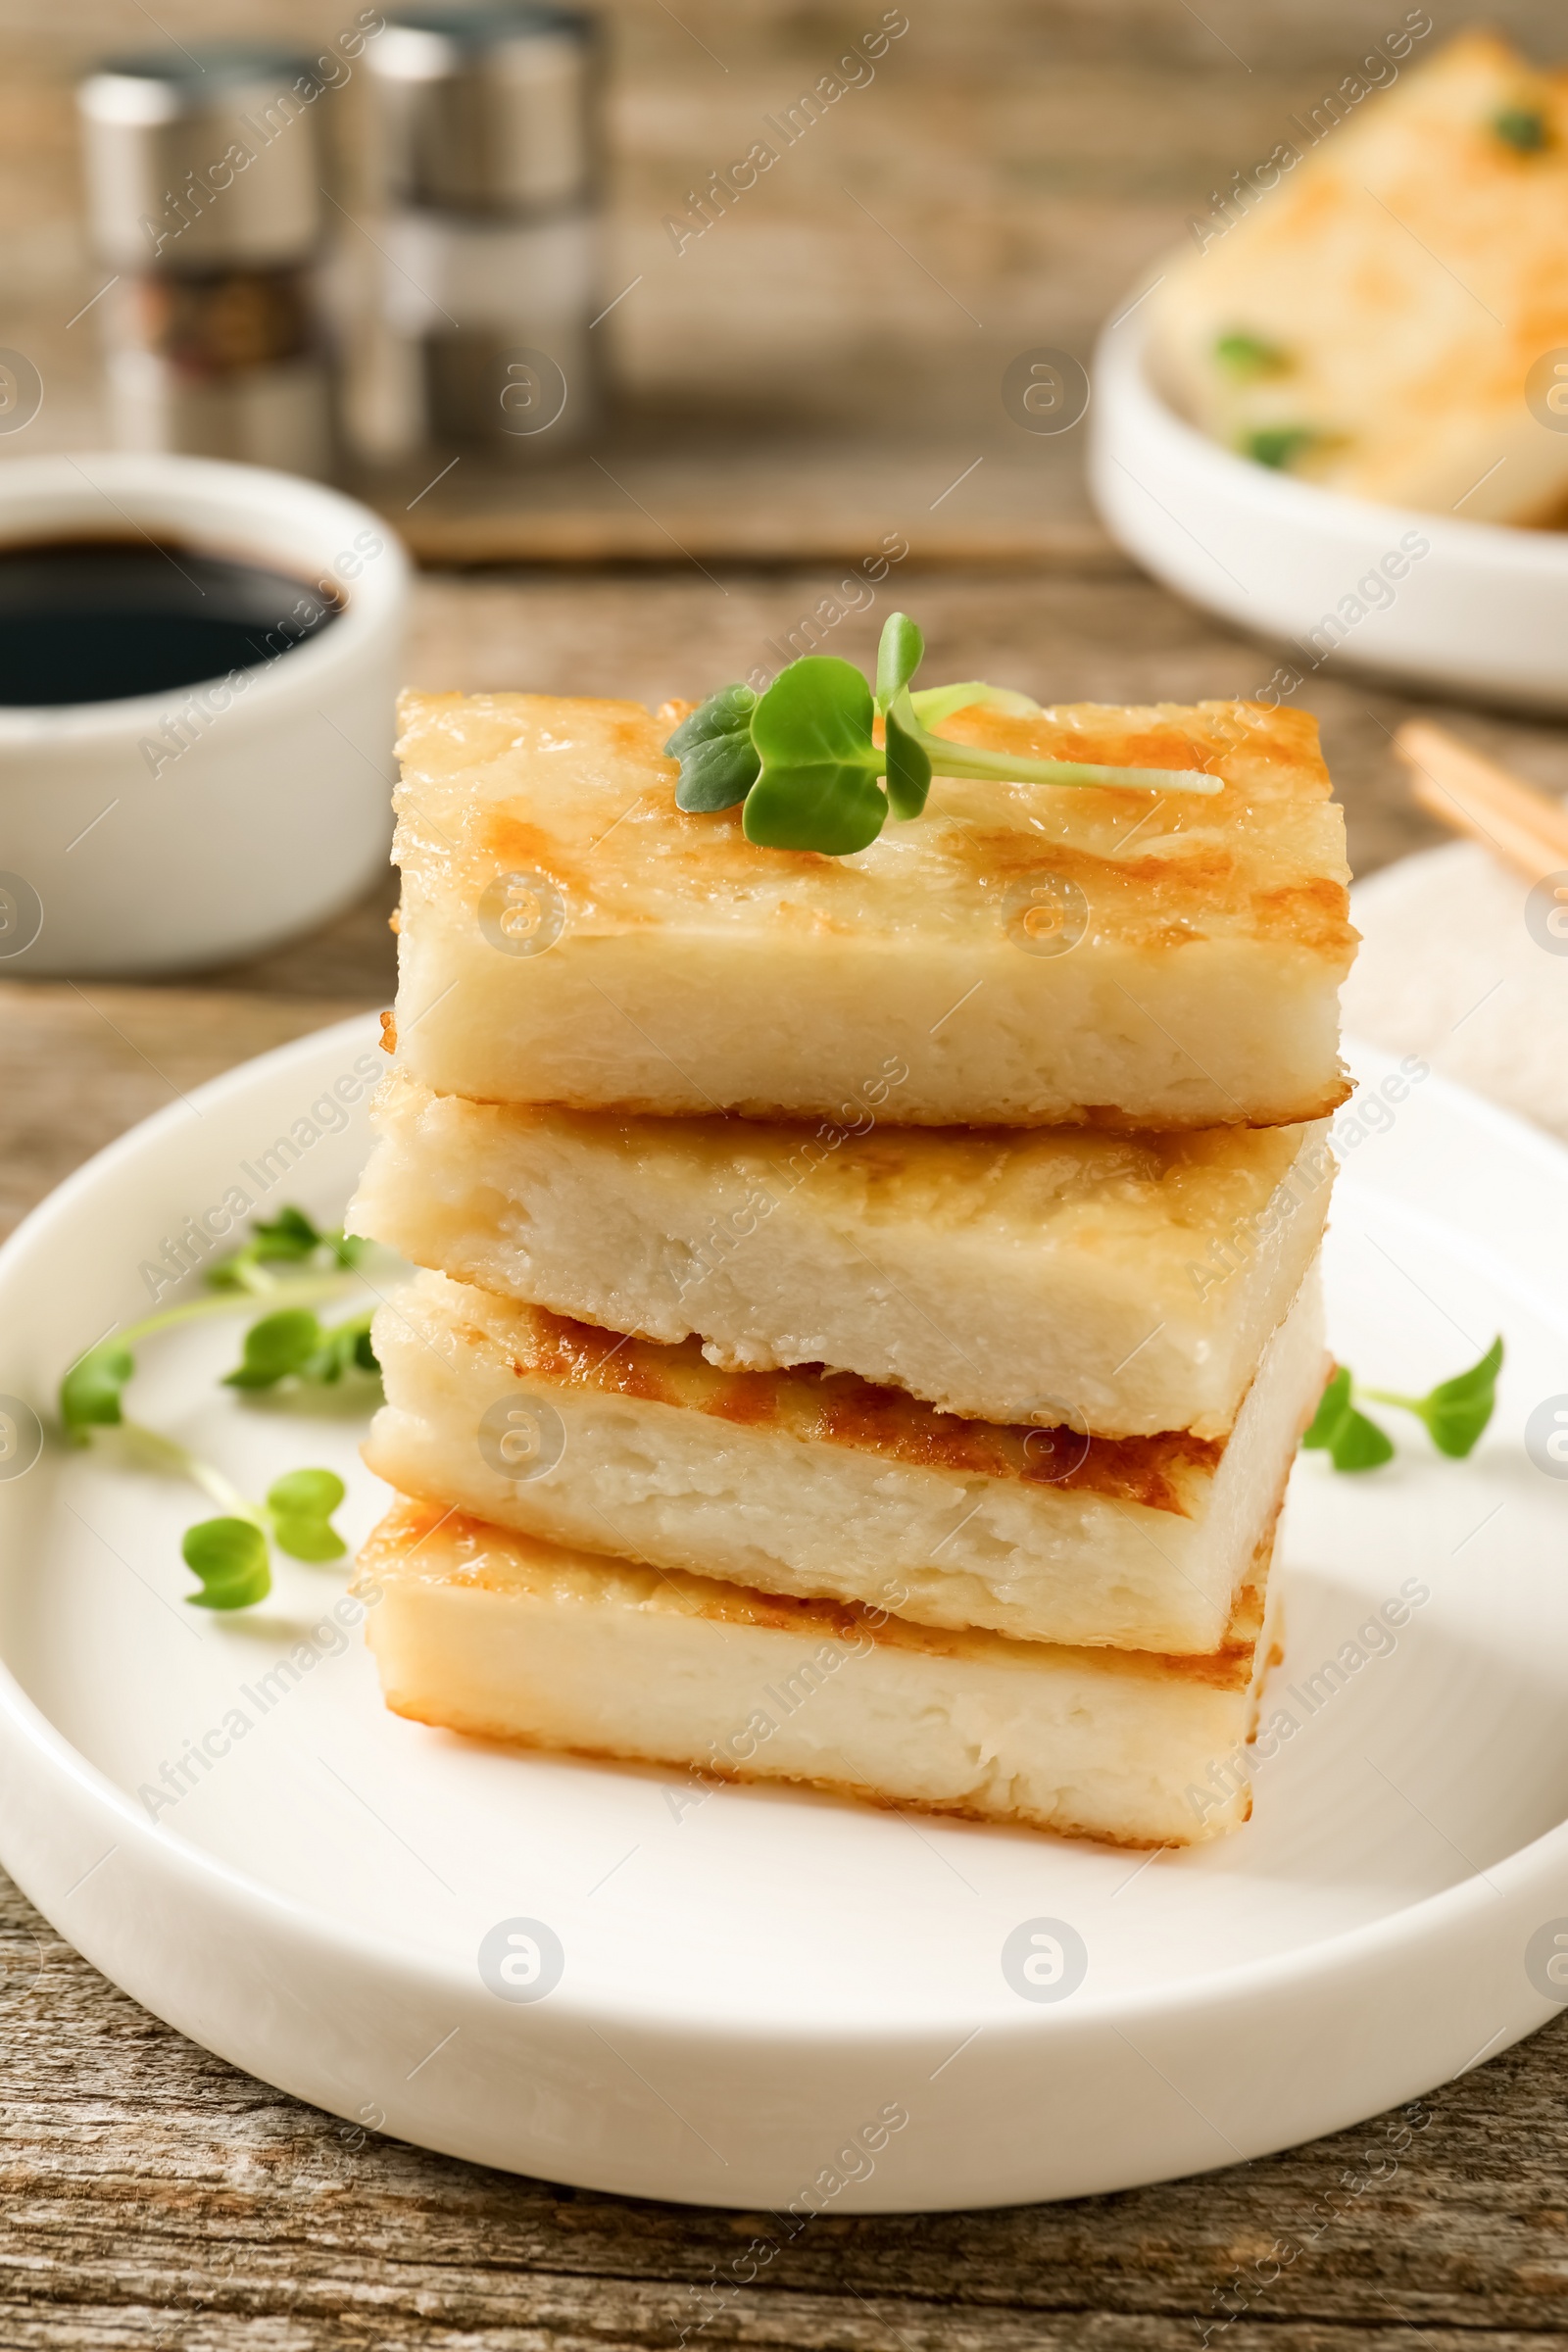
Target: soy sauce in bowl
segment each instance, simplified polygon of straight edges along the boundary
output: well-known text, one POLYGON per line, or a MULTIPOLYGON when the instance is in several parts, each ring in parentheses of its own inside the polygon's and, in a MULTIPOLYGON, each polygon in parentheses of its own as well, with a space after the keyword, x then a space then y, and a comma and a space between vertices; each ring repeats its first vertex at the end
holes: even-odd
POLYGON ((103 537, 0 546, 0 707, 40 708, 99 703, 174 690, 267 663, 307 641, 339 615, 342 604, 293 576, 255 563, 201 551, 174 540, 103 537))

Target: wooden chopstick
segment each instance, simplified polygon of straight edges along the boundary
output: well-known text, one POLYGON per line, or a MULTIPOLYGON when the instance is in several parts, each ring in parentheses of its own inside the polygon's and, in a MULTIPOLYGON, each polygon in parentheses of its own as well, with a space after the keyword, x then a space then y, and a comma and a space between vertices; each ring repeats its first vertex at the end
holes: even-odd
POLYGON ((1416 719, 1405 722, 1395 737, 1395 749, 1409 768, 1412 797, 1430 813, 1453 829, 1483 843, 1534 882, 1568 869, 1568 809, 1430 721, 1416 719))

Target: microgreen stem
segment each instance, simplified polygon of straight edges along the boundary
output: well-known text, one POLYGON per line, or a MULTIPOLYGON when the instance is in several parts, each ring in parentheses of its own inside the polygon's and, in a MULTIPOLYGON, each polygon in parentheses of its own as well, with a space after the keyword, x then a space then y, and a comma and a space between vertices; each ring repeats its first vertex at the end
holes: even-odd
POLYGON ((210 1316, 252 1307, 260 1295, 278 1305, 307 1304, 335 1295, 352 1286, 357 1277, 355 1268, 295 1277, 267 1277, 257 1285, 246 1279, 244 1288, 218 1293, 153 1313, 127 1326, 117 1327, 94 1344, 94 1348, 111 1345, 130 1348, 158 1332, 210 1316))
POLYGON ((961 780, 1039 782, 1058 786, 1078 786, 1216 796, 1223 790, 1223 780, 1202 771, 1152 769, 1080 762, 1032 760, 1006 754, 990 754, 976 747, 958 746, 921 731, 919 739, 932 760, 934 773, 961 780))
POLYGON ((923 726, 931 727, 959 710, 977 707, 996 708, 1010 715, 1040 715, 1042 707, 1030 697, 1016 691, 996 687, 984 681, 968 681, 945 687, 909 690, 909 700, 916 716, 923 726))
POLYGON ((142 1467, 166 1475, 183 1478, 208 1495, 222 1510, 266 1530, 267 1521, 261 1507, 244 1496, 217 1467, 207 1462, 179 1443, 146 1426, 127 1419, 91 1433, 100 1447, 108 1437, 115 1450, 122 1451, 142 1467))
POLYGON ((1089 786, 1216 795, 1223 790, 1223 779, 1200 771, 1123 767, 1072 761, 1040 760, 953 742, 930 733, 917 716, 907 687, 892 699, 891 712, 930 758, 934 774, 962 780, 1038 782, 1066 786, 1089 786))

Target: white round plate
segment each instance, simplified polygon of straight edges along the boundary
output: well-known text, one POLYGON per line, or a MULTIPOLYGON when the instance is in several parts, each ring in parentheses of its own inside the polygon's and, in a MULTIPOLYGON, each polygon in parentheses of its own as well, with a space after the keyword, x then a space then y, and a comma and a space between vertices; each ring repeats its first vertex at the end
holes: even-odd
MULTIPOLYGON (((1296 1472, 1284 1544, 1287 1654, 1266 1700, 1300 1726, 1258 1770, 1255 1819, 1229 1840, 1153 1856, 865 1808, 780 1788, 694 1791, 679 1774, 500 1751, 384 1713, 368 1652, 330 1616, 347 1575, 286 1563, 267 1604, 227 1618, 188 1609, 178 1532, 204 1508, 180 1488, 50 1446, 28 1472, 0 1481, 0 1857, 58 1931, 150 2010, 237 2065, 349 2121, 443 2151, 593 2188, 796 2213, 981 2205, 1114 2189, 1259 2155, 1408 2100, 1542 2024, 1568 1993, 1546 1970, 1568 1926, 1568 1489, 1525 1451, 1527 1417, 1568 1384, 1564 1152, 1460 1092, 1360 1056, 1378 1105, 1336 1121, 1345 1161, 1329 1247, 1332 1341, 1365 1380, 1414 1392, 1470 1362, 1500 1327, 1510 1348, 1496 1422, 1470 1463, 1441 1461, 1405 1420, 1395 1465, 1352 1478, 1305 1456, 1296 1472), (489 1990, 476 1958, 488 1931, 524 1918, 554 1930, 565 1966, 548 1998, 514 2003, 489 1990), (1086 1978, 1064 2000, 1021 1998, 1001 1964, 1011 1932, 1042 1919, 1069 1922, 1088 1950, 1086 1978), (1356 1635, 1400 1591, 1419 1598, 1396 1637, 1356 1635)), ((45 1407, 65 1365, 112 1322, 147 1311, 142 1264, 290 1135, 299 1156, 265 1196, 339 1215, 366 1149, 363 1105, 337 1134, 320 1106, 374 1040, 370 1022, 351 1022, 244 1066, 144 1124, 70 1180, 0 1251, 0 1389, 45 1407)), ((147 1344, 131 1398, 135 1414, 197 1445, 254 1494, 286 1467, 327 1460, 353 1481, 345 1528, 358 1541, 384 1503, 345 1419, 247 1404, 217 1385, 240 1326, 219 1317, 147 1344)))
MULTIPOLYGON (((1293 641, 1292 666, 1307 676, 1325 664, 1379 673, 1449 694, 1460 691, 1555 712, 1568 710, 1568 534, 1479 522, 1379 505, 1334 492, 1246 460, 1200 432, 1165 402, 1146 366, 1145 313, 1136 308, 1102 331, 1094 365, 1089 472, 1093 497, 1109 531, 1129 553, 1177 592, 1258 634, 1293 641), (1392 557, 1401 576, 1356 592, 1392 557), (1411 533, 1428 552, 1410 562, 1400 543, 1411 533)), ((1271 664, 1264 662, 1252 695, 1269 692, 1271 664)))

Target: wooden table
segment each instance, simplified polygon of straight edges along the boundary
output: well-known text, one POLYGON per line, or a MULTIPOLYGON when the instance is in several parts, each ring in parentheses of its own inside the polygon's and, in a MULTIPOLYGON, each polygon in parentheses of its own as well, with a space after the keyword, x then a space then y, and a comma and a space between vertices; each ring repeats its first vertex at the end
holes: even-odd
MULTIPOLYGON (((1265 2162, 1114 2197, 964 2216, 816 2220, 750 2286, 734 2288, 729 2265, 768 2218, 630 2202, 485 2172, 362 2133, 246 2078, 186 2042, 102 1981, 8 1887, 0 1900, 0 2047, 4 2047, 5 2237, 0 2242, 0 2346, 248 2352, 419 2345, 455 2352, 539 2352, 539 2347, 818 2346, 844 2352, 1183 2346, 1219 2341, 1231 2352, 1318 2352, 1329 2345, 1532 2348, 1568 2337, 1568 2136, 1554 2066, 1565 2047, 1560 2025, 1426 2098, 1415 2110, 1265 2162)), ((0 986, 0 1087, 8 1142, 0 1213, 6 1224, 108 1138, 211 1073, 392 991, 388 890, 299 945, 190 986, 0 986)), ((663 698, 742 672, 831 586, 831 573, 682 568, 667 573, 424 579, 408 673, 425 686, 529 685, 663 698)), ((1082 565, 1000 574, 905 571, 895 592, 928 629, 931 677, 988 674, 1051 698, 1178 699, 1250 692, 1271 674, 1272 655, 1198 615, 1098 550, 1082 565)), ((1408 805, 1389 752, 1389 733, 1412 706, 1401 694, 1324 675, 1309 690, 1349 814, 1353 858, 1363 872, 1433 836, 1408 805)), ((1561 730, 1462 711, 1446 718, 1543 782, 1568 787, 1568 744, 1561 730)), ((866 661, 882 609, 836 631, 832 649, 866 661)))

